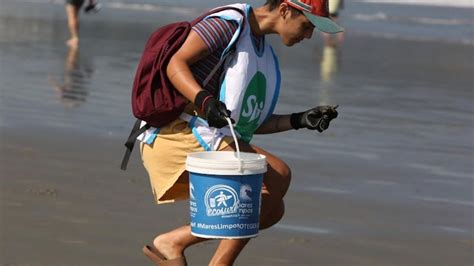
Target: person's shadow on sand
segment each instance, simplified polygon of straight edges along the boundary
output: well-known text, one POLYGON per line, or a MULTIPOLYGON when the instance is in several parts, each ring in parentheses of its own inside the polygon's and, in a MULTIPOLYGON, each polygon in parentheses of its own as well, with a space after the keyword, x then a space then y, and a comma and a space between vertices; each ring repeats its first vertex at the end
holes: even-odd
POLYGON ((50 83, 53 87, 59 100, 65 107, 70 108, 78 107, 79 106, 86 101, 88 94, 91 75, 92 77, 93 70, 91 66, 85 58, 80 58, 79 53, 79 48, 75 47, 70 47, 67 54, 65 61, 63 80, 62 82, 57 79, 51 74, 48 77, 50 83))

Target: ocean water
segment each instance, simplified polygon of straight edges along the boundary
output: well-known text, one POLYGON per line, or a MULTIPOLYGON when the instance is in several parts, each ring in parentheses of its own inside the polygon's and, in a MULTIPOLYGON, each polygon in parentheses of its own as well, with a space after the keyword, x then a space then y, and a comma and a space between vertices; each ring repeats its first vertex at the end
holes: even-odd
MULTIPOLYGON (((456 42, 460 42, 472 45, 474 34, 474 3, 470 0, 443 1, 439 0, 344 0, 344 7, 341 11, 340 23, 351 33, 367 34, 392 38, 417 39, 456 42)), ((160 1, 154 0, 101 0, 105 9, 114 10, 131 10, 147 12, 157 12, 166 10, 178 14, 196 15, 206 9, 221 5, 236 3, 231 0, 182 1, 164 0, 160 1)), ((16 2, 49 5, 54 4, 63 6, 64 0, 17 0, 16 2)), ((249 0, 248 3, 254 6, 260 6, 264 1, 249 0)), ((1 2, 11 2, 14 0, 2 0, 1 2)))

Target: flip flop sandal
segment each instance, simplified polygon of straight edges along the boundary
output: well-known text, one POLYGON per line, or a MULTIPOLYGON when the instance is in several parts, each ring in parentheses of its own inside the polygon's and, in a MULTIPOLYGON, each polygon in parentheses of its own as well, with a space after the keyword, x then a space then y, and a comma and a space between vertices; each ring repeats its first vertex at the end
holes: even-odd
POLYGON ((186 260, 184 256, 176 258, 169 260, 155 248, 147 245, 145 245, 142 249, 143 253, 157 266, 187 266, 187 264, 186 260))

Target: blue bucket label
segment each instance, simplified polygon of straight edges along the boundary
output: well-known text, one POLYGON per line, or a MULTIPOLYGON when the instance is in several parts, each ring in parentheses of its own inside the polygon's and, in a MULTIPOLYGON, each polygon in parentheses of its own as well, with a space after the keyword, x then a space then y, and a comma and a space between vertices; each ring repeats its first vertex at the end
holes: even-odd
POLYGON ((203 237, 216 238, 249 237, 255 236, 258 233, 261 191, 263 175, 233 176, 219 176, 190 173, 190 205, 191 227, 193 234, 203 237))

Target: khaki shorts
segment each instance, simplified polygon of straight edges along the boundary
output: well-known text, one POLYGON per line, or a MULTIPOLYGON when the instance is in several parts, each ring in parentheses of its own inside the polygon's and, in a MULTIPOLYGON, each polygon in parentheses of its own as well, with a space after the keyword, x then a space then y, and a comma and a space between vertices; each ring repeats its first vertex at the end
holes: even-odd
MULTIPOLYGON (((203 151, 204 150, 193 135, 191 128, 188 127, 188 122, 178 119, 161 128, 159 133, 151 145, 141 143, 140 147, 142 160, 145 168, 148 172, 154 197, 158 204, 174 202, 180 200, 184 200, 189 198, 189 190, 188 175, 182 175, 185 171, 185 162, 188 153, 203 151)), ((232 137, 225 137, 220 144, 218 150, 224 149, 233 142, 232 137)))

